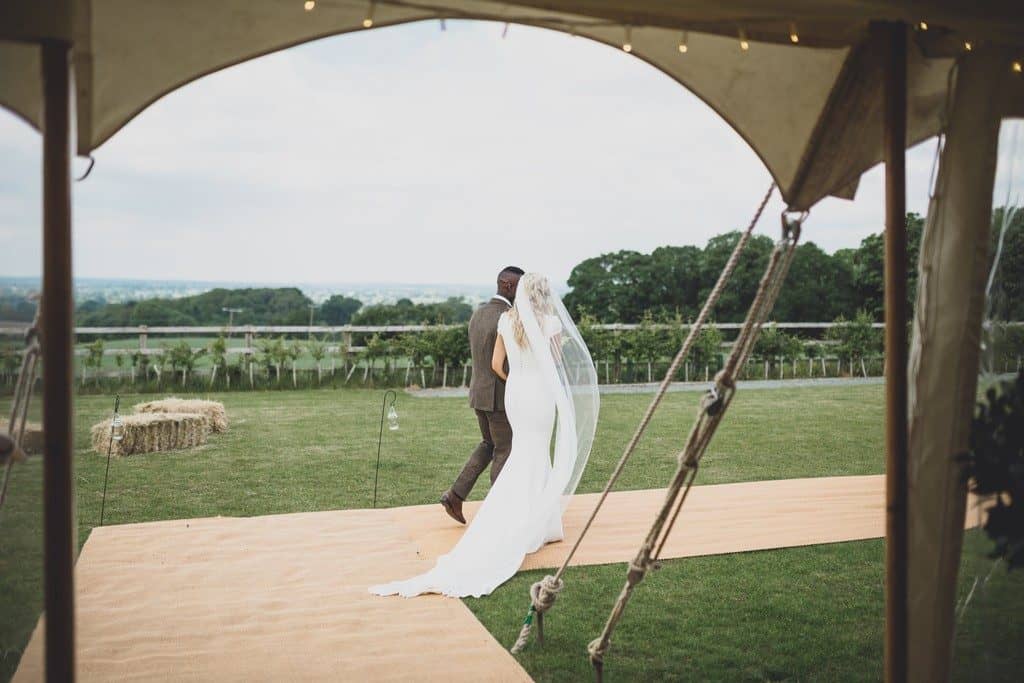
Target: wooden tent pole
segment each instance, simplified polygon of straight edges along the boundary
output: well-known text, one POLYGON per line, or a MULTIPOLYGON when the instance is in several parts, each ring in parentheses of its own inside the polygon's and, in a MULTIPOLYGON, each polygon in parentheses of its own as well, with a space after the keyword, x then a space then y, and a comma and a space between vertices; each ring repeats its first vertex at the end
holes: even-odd
POLYGON ((57 41, 46 41, 41 46, 43 86, 43 271, 41 310, 41 332, 43 367, 44 479, 44 548, 45 664, 47 682, 73 681, 75 676, 74 567, 76 536, 73 479, 72 417, 72 272, 71 252, 69 44, 57 41))
POLYGON ((907 270, 906 201, 905 164, 907 105, 907 26, 901 23, 888 23, 878 27, 885 56, 884 99, 884 144, 886 211, 884 283, 886 367, 885 371, 886 403, 885 435, 886 455, 886 519, 885 678, 888 683, 902 683, 907 678, 908 572, 908 533, 907 510, 908 484, 908 447, 907 270))

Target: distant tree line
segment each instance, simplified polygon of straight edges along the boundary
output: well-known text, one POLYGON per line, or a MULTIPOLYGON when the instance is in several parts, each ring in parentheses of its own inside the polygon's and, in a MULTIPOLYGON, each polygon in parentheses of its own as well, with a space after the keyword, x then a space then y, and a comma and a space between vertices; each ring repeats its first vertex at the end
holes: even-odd
MULTIPOLYGON (((648 254, 625 250, 586 259, 574 268, 568 280, 571 290, 563 299, 577 320, 585 314, 597 322, 687 321, 695 318, 741 235, 732 231, 712 238, 705 246, 665 246, 648 254)), ((862 312, 877 322, 883 319, 884 278, 883 273, 884 237, 872 233, 856 249, 842 249, 830 255, 811 241, 802 242, 772 316, 775 320, 794 322, 831 321, 840 317, 852 319, 862 312)), ((94 300, 82 302, 76 309, 77 326, 214 326, 228 323, 227 308, 242 309, 232 317, 237 325, 308 325, 312 300, 295 287, 276 288, 216 289, 193 296, 112 303, 94 300)), ((467 322, 473 306, 458 298, 427 304, 402 299, 392 304, 363 305, 358 299, 334 294, 313 311, 314 324, 404 325, 467 322)), ((994 211, 990 255, 1000 251, 1000 268, 990 293, 990 315, 1001 320, 1024 320, 1024 212, 1017 212, 1007 230, 1001 231, 1004 209, 994 211)), ((742 321, 774 244, 770 236, 754 235, 713 315, 718 322, 742 321)), ((917 264, 924 218, 914 213, 907 214, 909 299, 912 304, 916 292, 917 264)), ((0 320, 31 320, 35 305, 20 297, 0 297, 0 320)))
MULTIPOLYGON (((177 298, 157 298, 115 303, 92 300, 81 303, 76 309, 76 325, 81 326, 202 326, 225 325, 229 319, 228 308, 235 309, 233 320, 235 325, 304 325, 310 322, 310 307, 314 305, 313 324, 330 325, 361 324, 365 325, 457 323, 467 322, 473 310, 469 303, 454 297, 440 303, 418 304, 403 298, 396 303, 365 306, 357 299, 341 295, 332 296, 318 306, 297 288, 275 288, 216 289, 196 295, 177 298)), ((12 301, 0 301, 0 306, 10 307, 10 316, 6 308, 0 309, 3 320, 30 320, 34 305, 26 301, 19 303, 12 301)))
MULTIPOLYGON (((695 318, 733 250, 741 233, 731 232, 712 238, 703 249, 695 246, 661 247, 648 254, 624 250, 587 259, 574 268, 568 281, 572 291, 564 297, 565 305, 577 317, 587 314, 600 322, 640 323, 648 315, 660 320, 695 318)), ((829 255, 810 240, 801 244, 771 318, 789 322, 831 321, 841 316, 850 320, 863 310, 875 321, 883 320, 884 282, 884 235, 875 233, 864 238, 857 249, 843 249, 829 255)), ((1024 212, 1017 212, 1004 237, 999 273, 990 296, 1000 319, 1024 320, 1024 212)), ((744 318, 774 243, 771 238, 756 234, 750 241, 713 315, 719 322, 739 322, 744 318)), ((907 216, 908 244, 908 292, 911 304, 916 294, 918 257, 925 218, 911 212, 907 216)), ((999 208, 994 215, 990 255, 996 252, 1004 210, 999 208)))

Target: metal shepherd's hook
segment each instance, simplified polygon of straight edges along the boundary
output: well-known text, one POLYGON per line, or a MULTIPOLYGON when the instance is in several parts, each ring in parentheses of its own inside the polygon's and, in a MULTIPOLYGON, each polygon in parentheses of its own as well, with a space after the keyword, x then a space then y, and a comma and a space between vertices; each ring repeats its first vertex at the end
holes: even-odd
POLYGON ((395 407, 395 403, 397 399, 397 393, 392 390, 387 390, 384 395, 381 412, 380 427, 374 483, 373 503, 372 508, 376 507, 378 481, 383 430, 386 412, 388 426, 390 431, 397 431, 399 427, 398 418, 398 414, 395 407))
POLYGON ((101 506, 101 514, 99 524, 102 527, 104 523, 105 503, 112 451, 112 446, 114 441, 119 441, 123 439, 123 423, 119 411, 120 396, 116 394, 114 409, 110 427, 110 438, 108 444, 108 450, 101 506))

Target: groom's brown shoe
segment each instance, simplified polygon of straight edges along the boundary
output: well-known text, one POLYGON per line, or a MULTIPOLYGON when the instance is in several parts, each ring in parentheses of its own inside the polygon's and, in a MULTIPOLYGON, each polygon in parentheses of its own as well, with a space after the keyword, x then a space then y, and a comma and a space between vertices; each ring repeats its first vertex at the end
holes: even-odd
POLYGON ((442 494, 440 501, 445 510, 448 515, 460 523, 465 524, 466 520, 462 512, 462 499, 452 491, 449 490, 442 494))

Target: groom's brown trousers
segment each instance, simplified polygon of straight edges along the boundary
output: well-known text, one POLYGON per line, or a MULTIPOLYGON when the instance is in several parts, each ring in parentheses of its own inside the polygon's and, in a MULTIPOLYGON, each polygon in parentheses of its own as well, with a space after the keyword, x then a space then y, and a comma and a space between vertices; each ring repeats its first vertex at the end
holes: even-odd
POLYGON ((505 411, 491 412, 477 409, 476 413, 480 428, 482 440, 471 454, 452 487, 453 492, 464 500, 468 497, 475 483, 484 470, 490 464, 490 482, 494 484, 511 451, 512 431, 505 411))
POLYGON ((475 410, 479 424, 482 440, 472 453, 452 486, 452 490, 461 500, 466 500, 479 476, 490 464, 490 477, 492 485, 500 472, 511 450, 512 430, 504 409, 504 397, 505 383, 492 371, 491 362, 497 336, 497 324, 500 316, 510 308, 507 302, 498 296, 478 307, 471 318, 469 325, 469 338, 472 360, 472 373, 469 391, 470 407, 475 410))

